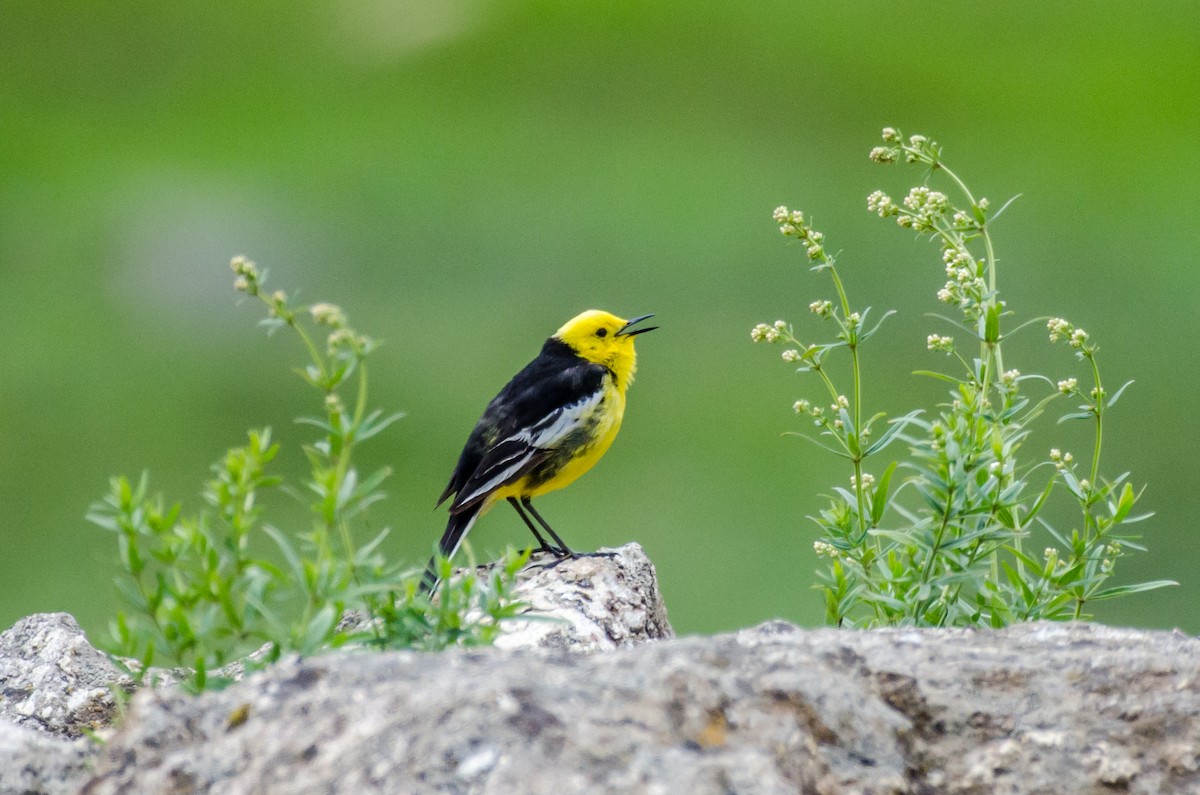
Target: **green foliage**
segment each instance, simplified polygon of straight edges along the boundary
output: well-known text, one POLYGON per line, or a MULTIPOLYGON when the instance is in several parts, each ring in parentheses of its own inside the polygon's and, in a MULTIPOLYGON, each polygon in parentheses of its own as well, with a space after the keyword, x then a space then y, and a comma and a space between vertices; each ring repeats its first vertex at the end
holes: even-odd
POLYGON ((270 332, 287 327, 297 334, 311 358, 299 375, 323 395, 324 416, 299 420, 319 431, 316 440, 304 447, 310 474, 300 488, 291 488, 267 470, 279 450, 268 429, 250 431, 247 444, 228 450, 202 492, 206 508, 189 515, 150 492, 145 473, 135 484, 125 477, 112 478, 109 494, 90 508, 88 520, 116 534, 119 554, 118 589, 127 607, 112 623, 112 653, 137 660, 142 676, 156 663, 188 668, 187 685, 197 691, 226 683, 218 669, 255 651, 250 664, 266 665, 287 651, 308 654, 351 642, 381 648, 437 649, 450 645, 485 645, 495 638, 501 620, 514 616, 520 607, 511 594, 515 574, 529 557, 510 550, 502 564, 484 578, 473 572, 452 579, 450 561, 438 558, 443 579, 434 599, 420 591, 418 574, 387 563, 379 551, 388 529, 361 544, 355 537, 368 527, 367 508, 384 497, 381 487, 391 471, 386 468, 361 477, 352 460, 358 444, 380 433, 402 415, 367 410, 368 356, 377 343, 351 328, 340 308, 326 303, 292 308, 283 292, 264 293, 264 277, 251 262, 235 258, 236 288, 262 301, 269 315, 261 322, 270 332), (259 495, 277 487, 289 492, 311 508, 312 525, 306 533, 292 534, 264 521, 259 495), (328 329, 323 351, 314 341, 313 329, 328 329), (254 550, 272 546, 279 554, 264 556, 254 550), (351 392, 350 410, 342 396, 351 392))
POLYGON ((1117 560, 1141 548, 1125 528, 1151 515, 1132 512, 1141 495, 1124 474, 1108 479, 1100 469, 1104 419, 1129 383, 1110 395, 1102 383, 1091 335, 1059 317, 1047 320, 1050 343, 1065 341, 1093 385, 1083 389, 1076 377, 1054 380, 1005 367, 1004 342, 1037 320, 1004 331, 1012 316, 997 287, 997 261, 989 229, 1005 208, 994 211, 943 163, 939 146, 920 134, 906 138, 890 127, 869 157, 881 165, 902 161, 926 168, 926 180, 947 179, 958 200, 925 184, 912 188, 899 204, 880 190, 868 196, 868 210, 939 244, 947 278, 937 300, 958 311, 959 318, 936 316, 968 343, 961 349, 950 335, 929 334, 925 346, 952 359, 952 373, 917 371, 950 384, 949 401, 930 411, 917 410, 889 421, 883 414, 866 415, 859 348, 876 333, 890 312, 868 325, 869 309, 853 310, 835 260, 802 212, 780 207, 773 213, 782 233, 804 245, 813 271, 830 276, 837 299, 814 301, 808 309, 833 329, 833 342, 802 343, 789 323, 760 324, 751 331, 753 340, 784 345, 783 359, 816 376, 832 402, 828 408, 804 398, 793 407, 818 430, 812 441, 850 464, 850 487, 834 487, 828 506, 813 519, 824 534, 813 546, 826 563, 819 575, 828 622, 835 625, 1002 626, 1027 619, 1083 619, 1087 603, 1175 584, 1169 581, 1110 586, 1117 560), (1094 426, 1090 455, 1081 466, 1070 453, 1051 448, 1047 456, 1028 453, 1035 421, 1053 401, 1065 397, 1082 402, 1059 421, 1085 420, 1094 426), (896 441, 908 446, 908 457, 882 465, 877 478, 867 471, 866 462, 892 448, 896 441), (1067 530, 1053 524, 1047 506, 1058 499, 1073 502, 1075 519, 1067 530), (847 356, 851 389, 843 394, 829 365, 835 354, 847 356), (1039 556, 1031 551, 1034 536, 1049 543, 1039 556))

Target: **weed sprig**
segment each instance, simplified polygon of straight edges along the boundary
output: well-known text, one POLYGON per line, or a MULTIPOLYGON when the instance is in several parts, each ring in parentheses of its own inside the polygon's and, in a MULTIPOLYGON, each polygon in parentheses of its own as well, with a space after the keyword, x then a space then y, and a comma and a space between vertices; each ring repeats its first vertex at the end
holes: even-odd
POLYGON ((803 244, 812 271, 831 278, 835 298, 814 300, 808 309, 833 329, 831 342, 802 342, 790 322, 760 323, 751 330, 752 340, 783 345, 782 360, 816 376, 826 399, 800 399, 792 406, 817 432, 808 438, 849 464, 849 488, 835 485, 827 507, 813 518, 822 533, 813 548, 826 563, 819 573, 828 622, 835 625, 1002 626, 1022 620, 1084 618, 1089 603, 1174 584, 1164 580, 1114 586, 1109 584, 1119 558, 1144 549, 1126 527, 1151 515, 1133 512, 1143 492, 1130 484, 1128 472, 1109 479, 1101 470, 1104 420, 1129 383, 1110 393, 1102 383, 1095 343, 1087 332, 1058 317, 1047 321, 1050 342, 1066 342, 1085 372, 1058 380, 1022 372, 1005 364, 1005 341, 1038 319, 1007 329, 1013 316, 999 292, 997 258, 989 229, 1008 205, 995 210, 944 163, 940 146, 926 137, 884 128, 882 145, 872 148, 869 159, 882 165, 903 162, 923 168, 926 179, 897 202, 879 189, 866 198, 868 211, 938 243, 946 279, 936 299, 959 314, 956 318, 938 316, 952 334, 930 333, 925 348, 949 357, 952 372, 916 371, 950 384, 948 401, 928 411, 918 409, 895 419, 867 412, 860 350, 893 311, 868 324, 869 309, 853 308, 835 258, 802 212, 779 206, 772 214, 782 234, 803 244), (1092 422, 1094 440, 1081 468, 1069 451, 1030 455, 1034 421, 1054 402, 1067 396, 1082 403, 1060 419, 1092 422), (1068 529, 1052 525, 1046 505, 1063 497, 1077 504, 1077 520, 1068 529), (907 446, 907 456, 867 469, 898 441, 907 446), (848 357, 849 387, 843 392, 844 370, 829 367, 835 354, 848 357), (1031 551, 1034 536, 1049 542, 1040 556, 1031 551), (934 181, 947 183, 948 193, 930 186, 934 181))
POLYGON ((378 342, 352 328, 341 308, 327 303, 293 307, 284 291, 265 291, 266 274, 242 256, 232 260, 236 289, 260 302, 268 315, 261 322, 271 333, 286 328, 297 335, 310 360, 298 372, 321 396, 322 415, 298 420, 318 431, 315 439, 304 447, 309 475, 297 488, 268 471, 279 450, 268 428, 249 431, 247 444, 230 449, 212 468, 213 475, 203 490, 204 507, 190 514, 149 491, 148 478, 113 477, 108 495, 91 507, 87 519, 117 536, 119 571, 116 582, 126 606, 112 623, 113 653, 136 661, 136 673, 144 677, 155 663, 183 667, 186 686, 198 691, 227 683, 224 667, 238 659, 265 666, 287 651, 308 654, 354 642, 380 648, 437 649, 451 644, 474 645, 492 642, 502 621, 520 610, 512 595, 515 574, 528 557, 509 550, 503 564, 483 579, 472 573, 450 579, 448 561, 439 561, 445 575, 434 599, 419 592, 418 572, 387 562, 380 550, 389 529, 372 530, 368 509, 384 497, 382 485, 392 472, 386 467, 363 476, 354 462, 357 448, 403 416, 368 409, 368 357, 378 342), (284 490, 308 506, 313 520, 306 531, 286 530, 266 521, 260 496, 274 489, 284 490), (263 537, 277 554, 261 554, 263 537), (358 622, 343 622, 348 613, 359 616, 358 622))

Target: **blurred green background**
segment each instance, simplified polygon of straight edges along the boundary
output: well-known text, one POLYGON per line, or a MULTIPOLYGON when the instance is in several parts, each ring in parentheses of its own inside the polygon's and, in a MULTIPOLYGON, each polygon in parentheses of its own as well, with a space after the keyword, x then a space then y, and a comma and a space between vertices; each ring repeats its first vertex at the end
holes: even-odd
MULTIPOLYGON (((0 628, 33 611, 69 610, 95 633, 113 612, 114 539, 81 518, 113 473, 151 472, 154 486, 194 507, 209 464, 253 426, 272 425, 285 444, 283 469, 300 472, 305 431, 291 420, 320 408, 290 369, 303 360, 294 339, 257 330, 258 308, 238 304, 227 260, 246 253, 299 300, 341 303, 357 327, 387 341, 374 360, 373 402, 409 416, 363 450, 369 465, 392 464, 398 472, 373 521, 396 528, 388 552, 417 561, 440 533, 445 518, 431 509, 484 403, 566 318, 592 306, 629 316, 653 311, 663 329, 639 340, 640 370, 621 439, 594 473, 539 506, 577 549, 641 541, 657 565, 673 623, 681 633, 720 631, 774 617, 819 624, 810 522, 823 492, 849 475, 809 444, 780 434, 800 428, 790 403, 820 393, 747 334, 753 323, 787 317, 814 333, 806 304, 831 292, 769 218, 778 203, 806 209, 840 257, 855 303, 903 310, 867 358, 871 406, 899 414, 942 393, 909 373, 944 363, 923 349, 943 277, 937 249, 866 213, 864 196, 877 186, 899 196, 922 175, 866 161, 883 124, 933 136, 974 189, 997 203, 1023 193, 995 229, 1006 297, 1022 318, 1062 314, 1093 334, 1109 384, 1138 381, 1110 418, 1106 469, 1146 483, 1148 554, 1122 564, 1121 580, 1173 577, 1183 586, 1102 606, 1104 621, 1200 631, 1196 469, 1197 222, 1194 201, 1200 166, 1200 5, 997 3, 608 3, 369 0, 171 4, 152 2, 0 2, 0 293, 5 319, 0 358, 0 628)), ((1017 340, 1005 363, 1062 378, 1077 364, 1036 330, 1017 340)), ((529 538, 512 511, 495 510, 471 534, 480 555, 529 538)), ((1048 422, 1035 448, 1085 449, 1086 434, 1048 422)))

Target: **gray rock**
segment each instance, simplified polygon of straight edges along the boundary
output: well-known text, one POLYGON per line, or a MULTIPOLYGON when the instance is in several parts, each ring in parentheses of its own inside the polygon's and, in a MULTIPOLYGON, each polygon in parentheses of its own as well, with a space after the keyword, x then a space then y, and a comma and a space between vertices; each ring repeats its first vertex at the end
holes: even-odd
POLYGON ((495 645, 504 649, 537 648, 591 652, 626 647, 674 636, 657 582, 654 566, 638 543, 630 543, 615 549, 603 549, 587 556, 558 560, 547 554, 537 555, 517 576, 516 597, 530 606, 536 620, 506 622, 495 645))
MULTIPOLYGON (((663 599, 658 587, 656 570, 639 543, 632 542, 623 546, 573 558, 559 559, 548 553, 535 553, 524 568, 516 574, 514 597, 527 605, 530 618, 504 621, 495 646, 506 649, 549 649, 588 652, 614 649, 674 637, 663 599)), ((357 612, 347 611, 338 627, 343 630, 362 629, 366 620, 357 612)), ((236 663, 221 670, 223 674, 240 679, 244 668, 236 663)), ((499 562, 476 567, 476 574, 485 581, 499 562)))
POLYGON ((195 791, 298 793, 419 792, 492 793, 658 792, 665 793, 1148 793, 1200 791, 1200 642, 1177 634, 1116 629, 1086 624, 1031 624, 1000 631, 805 631, 776 621, 734 634, 674 640, 590 655, 546 651, 454 650, 441 654, 345 654, 285 662, 223 692, 192 698, 174 691, 138 693, 128 722, 102 751, 88 793, 195 791))
POLYGON ((1000 631, 933 630, 805 631, 780 621, 717 637, 669 639, 671 632, 649 561, 635 544, 605 555, 552 563, 545 558, 520 575, 519 594, 558 619, 512 622, 501 644, 520 648, 454 649, 441 654, 346 652, 306 659, 290 658, 223 691, 193 697, 173 688, 146 688, 135 695, 126 718, 103 745, 71 737, 113 719, 112 688, 131 684, 65 615, 30 616, 0 636, 0 794, 224 792, 235 793, 698 793, 1113 793, 1200 792, 1200 641, 1181 634, 1120 629, 1086 624, 1031 624, 1000 631))
POLYGON ((67 740, 52 736, 33 728, 0 721, 0 795, 62 795, 75 792, 88 776, 96 747, 91 741, 85 739, 67 740))
POLYGON ((116 708, 113 689, 119 687, 127 690, 133 683, 104 653, 93 647, 74 618, 66 613, 35 614, 22 619, 0 635, 0 718, 47 733, 67 737, 79 737, 83 732, 107 726, 111 722, 116 708))
MULTIPOLYGON (((90 741, 67 742, 50 737, 74 738, 89 730, 105 730, 115 717, 114 690, 130 691, 135 684, 108 657, 93 647, 73 617, 62 613, 32 615, 0 634, 0 794, 74 792, 85 777, 98 746, 90 741)), ((507 649, 534 648, 585 651, 614 648, 672 635, 653 568, 639 544, 630 544, 603 554, 558 562, 549 556, 539 559, 518 575, 517 596, 535 607, 541 618, 505 623, 502 643, 507 649)), ((187 670, 151 668, 145 682, 163 690, 189 676, 187 670)), ((242 662, 234 662, 213 674, 240 679, 245 671, 242 662)))

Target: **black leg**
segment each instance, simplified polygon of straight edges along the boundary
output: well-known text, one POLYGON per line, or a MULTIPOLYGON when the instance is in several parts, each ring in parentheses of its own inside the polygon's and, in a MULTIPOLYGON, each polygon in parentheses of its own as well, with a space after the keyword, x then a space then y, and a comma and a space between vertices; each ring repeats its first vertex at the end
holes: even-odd
POLYGON ((523 505, 542 527, 554 540, 558 545, 563 555, 571 557, 576 557, 576 555, 562 540, 534 508, 529 497, 525 497, 520 500, 523 505))
POLYGON ((563 553, 559 550, 549 545, 541 534, 522 509, 521 505, 515 497, 507 497, 508 501, 514 508, 538 541, 539 545, 538 551, 546 551, 560 557, 563 553))

